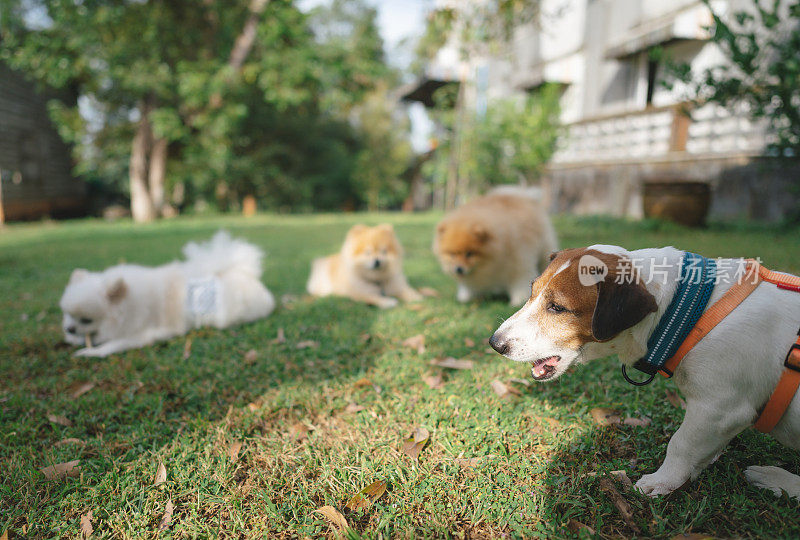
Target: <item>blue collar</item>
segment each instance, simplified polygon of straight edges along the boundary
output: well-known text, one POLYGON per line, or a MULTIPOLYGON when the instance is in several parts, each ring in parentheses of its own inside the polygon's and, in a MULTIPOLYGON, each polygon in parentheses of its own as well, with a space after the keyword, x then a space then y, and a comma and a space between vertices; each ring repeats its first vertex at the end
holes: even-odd
MULTIPOLYGON (((637 369, 652 376, 649 380, 640 384, 648 384, 658 371, 662 369, 667 360, 673 356, 706 308, 715 285, 716 277, 716 265, 715 261, 687 251, 681 261, 680 280, 671 302, 662 316, 647 343, 648 349, 646 354, 633 365, 637 369)), ((623 371, 626 380, 634 384, 627 376, 623 371)))

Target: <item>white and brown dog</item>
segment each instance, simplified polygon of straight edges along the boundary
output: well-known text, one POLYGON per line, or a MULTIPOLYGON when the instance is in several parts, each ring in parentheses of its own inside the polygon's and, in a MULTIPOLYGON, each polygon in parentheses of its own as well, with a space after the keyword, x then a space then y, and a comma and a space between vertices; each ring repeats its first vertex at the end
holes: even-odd
MULTIPOLYGON (((672 247, 631 251, 615 246, 596 245, 587 248, 571 249, 554 254, 545 272, 533 283, 530 298, 522 308, 500 326, 489 341, 494 349, 513 361, 532 363, 531 371, 535 380, 552 380, 562 374, 573 364, 617 354, 624 366, 631 366, 648 352, 648 340, 670 304, 678 286, 683 252, 672 247), (600 262, 608 270, 597 273, 598 278, 587 282, 586 261, 600 262), (618 279, 621 271, 633 272, 632 279, 618 279)), ((720 454, 732 437, 753 424, 784 371, 783 360, 796 337, 800 323, 800 299, 799 294, 762 283, 685 356, 673 377, 687 401, 685 419, 668 444, 665 461, 655 473, 642 476, 635 485, 641 492, 653 496, 670 493, 695 477, 720 454)), ((744 473, 752 484, 800 499, 800 477, 779 468, 752 466, 744 473)), ((800 449, 800 397, 796 396, 770 435, 793 449, 800 449)), ((724 273, 729 279, 719 279, 707 306, 714 304, 746 271, 740 259, 717 259, 717 277, 724 273)))

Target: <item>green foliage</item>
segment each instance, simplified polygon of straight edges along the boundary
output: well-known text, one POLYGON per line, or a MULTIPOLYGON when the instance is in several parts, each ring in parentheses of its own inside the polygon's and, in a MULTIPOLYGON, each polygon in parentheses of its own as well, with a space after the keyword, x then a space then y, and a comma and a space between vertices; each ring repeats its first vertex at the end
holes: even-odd
MULTIPOLYGON (((149 115, 154 135, 169 140, 168 186, 183 185, 189 199, 214 198, 224 208, 248 194, 255 195, 262 207, 288 209, 359 207, 367 200, 353 174, 366 155, 382 154, 395 161, 385 166, 394 171, 403 167, 408 157, 402 147, 402 129, 391 137, 392 126, 381 124, 387 132, 376 133, 377 127, 354 123, 352 114, 374 93, 397 79, 383 59, 383 46, 375 21, 376 11, 361 0, 337 0, 306 15, 289 0, 270 0, 258 20, 255 43, 238 71, 229 65, 230 54, 249 16, 249 1, 128 0, 2 0, 0 59, 48 86, 76 88, 91 111, 88 118, 73 105, 53 103, 50 111, 64 139, 75 144, 77 174, 100 179, 125 191, 131 139, 145 101, 153 108, 149 115), (43 23, 32 28, 23 24, 24 13, 36 12, 43 23)), ((397 175, 385 176, 390 184, 397 175)))
MULTIPOLYGON (((770 145, 775 155, 800 159, 800 60, 797 55, 800 48, 800 2, 777 0, 765 1, 751 0, 747 9, 734 12, 727 17, 713 13, 714 24, 711 30, 711 40, 720 46, 728 62, 694 74, 688 65, 668 61, 668 70, 671 75, 688 85, 688 97, 699 103, 712 102, 726 107, 742 103, 752 118, 768 120, 775 138, 770 145)), ((656 51, 656 57, 669 60, 663 51, 656 51)), ((710 0, 703 0, 711 10, 710 0)))
MULTIPOLYGON (((456 109, 440 108, 435 114, 435 118, 444 128, 445 138, 441 141, 434 160, 427 165, 427 170, 439 183, 444 183, 455 142, 453 138, 455 123, 462 120, 458 173, 461 178, 465 178, 474 191, 481 191, 487 186, 499 184, 536 183, 544 167, 554 151, 559 129, 559 89, 557 85, 545 85, 535 92, 518 99, 511 98, 496 100, 489 103, 484 115, 463 112, 464 118, 460 120, 456 109)), ((443 94, 438 98, 450 102, 451 98, 443 94)))

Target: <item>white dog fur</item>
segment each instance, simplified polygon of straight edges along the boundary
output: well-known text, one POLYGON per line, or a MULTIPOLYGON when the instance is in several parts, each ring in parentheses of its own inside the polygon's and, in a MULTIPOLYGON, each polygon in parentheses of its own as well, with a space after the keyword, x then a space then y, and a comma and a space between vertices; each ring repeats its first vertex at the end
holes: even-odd
MULTIPOLYGON (((673 379, 687 400, 685 419, 669 442, 664 462, 656 472, 642 476, 635 485, 641 492, 653 496, 668 494, 699 475, 704 468, 715 459, 734 436, 752 425, 774 389, 784 369, 783 360, 796 337, 800 320, 800 293, 780 289, 769 283, 762 283, 742 304, 735 309, 686 355, 676 371, 673 379)), ((560 357, 548 378, 558 377, 572 364, 617 354, 624 365, 630 366, 646 352, 648 339, 669 304, 676 289, 682 252, 674 248, 646 249, 630 252, 615 246, 593 246, 585 249, 630 258, 643 276, 654 276, 651 281, 644 280, 646 290, 656 299, 657 312, 648 314, 638 323, 605 342, 589 341, 576 348, 560 346, 540 314, 548 283, 514 315, 502 324, 493 337, 503 342, 498 348, 510 359, 521 362, 532 362, 546 358, 560 357), (660 266, 665 259, 669 265, 664 275, 660 266)), ((750 483, 779 494, 783 491, 796 498, 800 498, 800 477, 777 467, 751 466, 744 472, 750 483)), ((800 398, 796 394, 791 405, 770 435, 785 445, 800 450, 800 398)), ((741 259, 724 259, 718 262, 719 271, 732 275, 742 271, 741 259)), ((718 283, 707 306, 712 306, 736 281, 737 277, 718 283)), ((559 264, 558 270, 542 275, 551 279, 577 261, 578 253, 572 261, 555 260, 551 265, 559 264)))
POLYGON ((117 265, 99 273, 76 268, 60 301, 65 339, 69 344, 88 346, 77 351, 75 355, 102 357, 129 349, 141 347, 185 333, 192 328, 207 325, 222 328, 268 316, 276 306, 273 296, 260 280, 263 254, 256 246, 231 237, 221 230, 208 243, 188 243, 182 250, 187 260, 173 262, 157 267, 149 267, 127 264, 117 265))

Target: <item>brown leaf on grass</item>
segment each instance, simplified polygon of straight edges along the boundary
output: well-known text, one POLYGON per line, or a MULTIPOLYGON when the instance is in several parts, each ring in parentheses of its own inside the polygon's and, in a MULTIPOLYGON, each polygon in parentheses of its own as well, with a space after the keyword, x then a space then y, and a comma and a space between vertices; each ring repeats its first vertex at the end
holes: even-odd
POLYGON ((621 422, 621 418, 619 412, 613 409, 607 408, 595 408, 590 411, 590 413, 593 419, 597 424, 606 426, 609 425, 619 424, 621 422))
POLYGON ((256 350, 252 349, 248 351, 247 351, 245 355, 244 356, 244 362, 247 364, 251 364, 255 363, 258 357, 258 354, 256 350))
POLYGON ((628 425, 640 427, 645 427, 651 425, 651 419, 646 417, 637 418, 633 417, 626 417, 622 422, 623 424, 628 425))
POLYGON ((373 384, 370 379, 364 377, 358 380, 353 383, 354 388, 358 388, 369 387, 373 386, 373 384))
POLYGON ((80 522, 80 528, 81 534, 83 538, 89 538, 93 533, 93 528, 92 521, 93 513, 91 510, 85 514, 81 515, 80 522))
POLYGON ((511 382, 523 385, 523 386, 530 387, 531 383, 528 380, 520 378, 512 378, 508 380, 511 382))
POLYGON ((286 342, 286 339, 284 330, 281 326, 277 331, 277 334, 275 339, 271 340, 271 344, 282 344, 286 342))
POLYGON ((414 430, 411 436, 403 440, 401 448, 403 453, 416 460, 424 447, 429 442, 430 434, 426 428, 419 427, 414 430))
POLYGON ((717 538, 708 534, 696 533, 684 533, 672 537, 670 540, 714 540, 717 538))
POLYGON ((443 379, 441 375, 429 375, 423 377, 424 382, 432 389, 441 389, 443 386, 443 379))
POLYGON ((677 408, 686 409, 686 402, 680 397, 678 393, 672 390, 666 390, 666 398, 673 406, 677 408))
POLYGON ((460 370, 472 369, 474 364, 471 360, 462 360, 456 359, 452 357, 448 357, 443 359, 435 359, 430 362, 432 366, 433 365, 444 368, 455 369, 462 369, 460 370))
POLYGON ((572 533, 577 535, 582 531, 586 531, 589 535, 593 536, 597 533, 594 529, 585 524, 574 519, 570 519, 567 523, 567 527, 572 533))
POLYGON ((297 422, 290 427, 289 431, 289 435, 297 441, 299 442, 308 439, 308 435, 310 431, 307 425, 301 422, 297 422))
POLYGON ((158 527, 158 531, 163 531, 169 527, 172 519, 174 507, 170 498, 166 504, 164 513, 158 527))
POLYGON ((40 469, 40 470, 48 480, 54 480, 66 477, 72 477, 77 476, 80 472, 79 459, 62 463, 40 469))
POLYGON ((418 289, 418 292, 422 295, 426 297, 439 297, 440 293, 437 290, 430 287, 422 287, 418 289))
POLYGON ((622 518, 632 531, 641 536, 641 530, 635 522, 632 510, 630 505, 624 497, 619 492, 609 478, 601 478, 599 484, 600 489, 606 493, 607 493, 622 518))
POLYGON ((517 389, 504 383, 498 379, 494 379, 496 380, 491 381, 490 385, 495 394, 501 398, 506 398, 512 395, 521 395, 521 392, 517 389))
POLYGON ((0 540, 8 540, 8 531, 4 531, 0 536, 0 540))
POLYGON ((344 516, 337 510, 334 507, 326 505, 317 509, 314 513, 318 513, 328 520, 329 523, 335 528, 337 532, 344 532, 349 526, 344 516))
POLYGON ((627 474, 625 470, 616 470, 614 471, 610 471, 609 475, 611 475, 622 483, 625 487, 629 489, 633 488, 633 484, 627 474))
POLYGON ((71 427, 73 425, 71 421, 64 416, 60 415, 48 414, 47 418, 50 422, 67 427, 71 427))
POLYGON ((250 403, 247 405, 248 409, 252 412, 255 412, 259 410, 263 405, 263 399, 260 398, 255 401, 250 403))
POLYGON ((67 438, 59 440, 53 445, 57 447, 60 446, 67 444, 78 444, 84 446, 87 444, 83 441, 77 438, 67 438))
POLYGON ((187 338, 184 345, 183 353, 182 358, 183 360, 187 360, 189 359, 191 355, 192 345, 192 340, 191 338, 187 338))
POLYGON ((475 341, 469 338, 465 338, 464 341, 465 346, 469 348, 472 348, 476 346, 475 341))
POLYGON ((387 482, 380 480, 374 482, 357 493, 346 503, 346 508, 352 511, 367 508, 385 493, 387 488, 387 482))
POLYGON ((362 411, 366 409, 366 407, 351 402, 346 406, 345 411, 347 413, 356 413, 362 411))
POLYGON ((321 345, 318 341, 310 340, 303 340, 305 341, 301 341, 296 344, 295 348, 299 350, 310 348, 317 348, 321 345))
POLYGON ((454 458, 453 461, 462 468, 472 468, 478 465, 483 459, 495 457, 492 453, 488 455, 480 456, 469 458, 454 458))
POLYGON ((159 461, 153 483, 154 486, 158 486, 166 481, 167 473, 164 464, 159 461))
POLYGON ((235 463, 238 459, 239 453, 242 447, 242 442, 237 440, 233 440, 229 445, 227 450, 227 454, 232 463, 235 463))
POLYGON ((424 305, 417 303, 414 303, 410 304, 406 304, 406 309, 413 311, 420 311, 424 309, 424 305))
POLYGON ((372 337, 371 334, 367 333, 365 333, 360 336, 360 339, 362 343, 366 343, 370 341, 372 337))
POLYGON ((81 396, 93 389, 95 387, 95 383, 91 382, 86 382, 73 391, 71 394, 72 399, 76 399, 81 396))
POLYGON ((408 347, 416 350, 418 354, 423 354, 425 351, 425 336, 421 334, 417 334, 419 335, 412 336, 404 340, 401 344, 405 347, 408 347))

